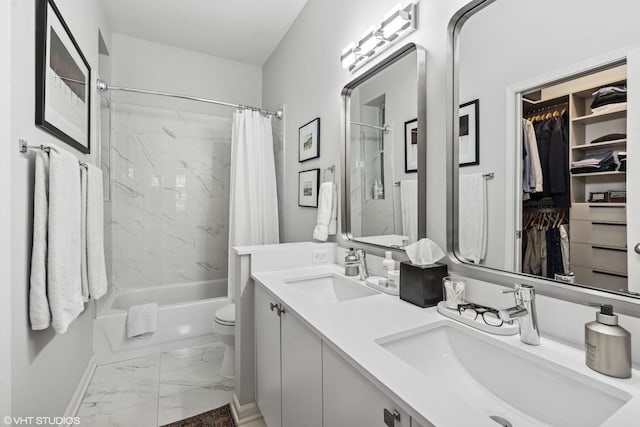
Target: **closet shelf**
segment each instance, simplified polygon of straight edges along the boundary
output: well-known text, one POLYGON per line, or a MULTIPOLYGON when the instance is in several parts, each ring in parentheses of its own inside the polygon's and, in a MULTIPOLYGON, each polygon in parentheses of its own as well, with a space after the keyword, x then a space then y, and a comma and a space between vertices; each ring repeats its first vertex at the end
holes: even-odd
POLYGON ((573 201, 572 206, 577 205, 582 205, 590 207, 599 207, 597 208, 604 207, 626 207, 626 203, 603 202, 599 203, 595 202, 574 202, 573 201))
POLYGON ((576 117, 571 120, 573 124, 589 124, 621 118, 625 118, 627 113, 627 108, 626 104, 620 108, 605 112, 601 113, 596 113, 584 116, 576 117))
POLYGON ((608 171, 604 172, 585 173, 575 174, 571 174, 572 177, 587 177, 608 176, 625 176, 627 172, 615 171, 608 171))
POLYGON ((589 144, 585 144, 573 146, 570 148, 573 150, 584 150, 598 148, 605 148, 615 146, 621 146, 626 145, 627 139, 618 139, 620 140, 615 140, 589 144))

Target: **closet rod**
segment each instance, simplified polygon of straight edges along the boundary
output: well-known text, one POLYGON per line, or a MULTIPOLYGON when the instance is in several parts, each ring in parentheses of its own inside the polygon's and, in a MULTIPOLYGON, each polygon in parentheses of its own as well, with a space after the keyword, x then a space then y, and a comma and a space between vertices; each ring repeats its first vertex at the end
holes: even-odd
POLYGON ((249 109, 263 113, 263 114, 272 115, 281 120, 283 116, 283 110, 279 109, 275 112, 260 108, 238 104, 231 103, 203 98, 173 93, 125 87, 108 85, 104 80, 97 79, 96 85, 98 92, 116 91, 120 91, 145 94, 163 96, 181 99, 190 100, 207 103, 243 109, 249 109))
POLYGON ((545 111, 556 109, 560 107, 564 107, 568 106, 568 102, 561 102, 563 103, 559 103, 546 106, 537 108, 526 113, 525 114, 526 116, 530 115, 545 111))
MULTIPOLYGON (((44 151, 48 153, 52 150, 58 152, 56 148, 51 146, 47 146, 43 144, 37 145, 29 145, 27 141, 19 138, 19 153, 26 153, 30 150, 40 150, 44 151)), ((89 166, 84 162, 79 161, 80 167, 86 168, 89 166)))

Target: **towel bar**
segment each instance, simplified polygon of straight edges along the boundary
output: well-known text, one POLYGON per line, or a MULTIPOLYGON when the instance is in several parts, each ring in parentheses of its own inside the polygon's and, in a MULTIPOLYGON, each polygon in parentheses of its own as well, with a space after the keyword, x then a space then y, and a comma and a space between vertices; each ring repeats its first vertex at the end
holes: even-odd
MULTIPOLYGON (((56 147, 48 146, 43 144, 37 145, 29 145, 27 141, 19 138, 19 153, 27 153, 31 149, 35 149, 42 150, 48 153, 52 150, 57 151, 56 147)), ((86 169, 88 166, 86 162, 79 161, 79 166, 86 169)))

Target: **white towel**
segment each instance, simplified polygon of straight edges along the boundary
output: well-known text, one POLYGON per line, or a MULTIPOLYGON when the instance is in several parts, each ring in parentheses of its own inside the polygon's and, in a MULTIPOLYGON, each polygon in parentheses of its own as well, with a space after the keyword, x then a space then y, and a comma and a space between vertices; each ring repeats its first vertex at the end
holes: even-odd
POLYGON ((83 167, 80 168, 81 186, 81 284, 83 300, 86 303, 89 299, 88 270, 87 263, 87 170, 83 167))
POLYGON ((417 240, 417 180, 402 180, 400 183, 400 199, 402 218, 402 223, 403 235, 408 236, 409 238, 409 242, 416 242, 417 240))
POLYGON ((337 209, 336 210, 337 200, 334 182, 326 182, 321 184, 319 191, 318 201, 317 224, 313 231, 313 238, 317 240, 326 241, 329 234, 335 234, 336 230, 335 221, 336 223, 337 209), (333 219, 333 233, 330 232, 330 226, 333 219))
POLYGON ((90 164, 87 167, 87 208, 86 231, 87 268, 89 292, 91 298, 98 299, 106 294, 108 286, 106 270, 104 247, 104 216, 103 183, 102 172, 99 168, 90 164))
POLYGON ((467 260, 477 264, 486 257, 487 237, 487 210, 486 181, 482 174, 466 174, 460 175, 459 184, 459 247, 460 255, 467 260))
POLYGON ((48 328, 51 322, 51 316, 47 294, 47 242, 48 208, 49 162, 49 155, 44 151, 38 151, 36 155, 35 171, 33 233, 30 282, 29 311, 32 330, 40 330, 48 328))
POLYGON ((127 323, 126 327, 127 331, 127 337, 132 338, 147 334, 151 334, 155 332, 157 327, 157 323, 158 307, 157 303, 147 303, 149 304, 136 305, 129 308, 127 318, 127 323))
POLYGON ((78 161, 74 155, 61 149, 55 150, 51 149, 50 154, 49 193, 48 250, 47 275, 47 294, 52 316, 52 325, 57 334, 64 334, 70 324, 84 309, 81 287, 81 209, 80 174, 78 161))

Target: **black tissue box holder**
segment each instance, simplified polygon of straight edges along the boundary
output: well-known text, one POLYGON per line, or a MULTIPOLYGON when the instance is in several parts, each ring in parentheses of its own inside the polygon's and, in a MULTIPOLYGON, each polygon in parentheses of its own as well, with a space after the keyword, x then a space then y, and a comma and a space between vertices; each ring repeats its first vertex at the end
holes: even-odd
POLYGON ((400 276, 399 297, 403 300, 424 308, 434 306, 443 300, 443 290, 442 279, 448 275, 447 265, 439 263, 421 266, 412 264, 411 262, 404 261, 400 263, 400 276))

